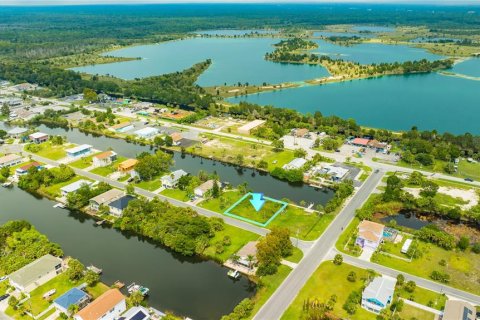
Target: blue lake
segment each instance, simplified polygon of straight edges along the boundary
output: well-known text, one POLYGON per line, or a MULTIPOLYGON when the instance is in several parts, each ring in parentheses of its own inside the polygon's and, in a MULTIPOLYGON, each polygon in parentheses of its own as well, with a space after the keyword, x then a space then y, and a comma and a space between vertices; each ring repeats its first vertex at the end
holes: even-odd
POLYGON ((480 58, 471 58, 461 63, 455 64, 451 71, 459 74, 468 75, 466 76, 480 77, 480 58))
POLYGON ((179 71, 190 67, 194 64, 211 58, 213 63, 200 77, 197 82, 200 86, 211 86, 225 84, 248 83, 252 84, 292 82, 316 78, 328 75, 327 71, 321 66, 282 64, 264 60, 264 54, 273 50, 272 44, 278 43, 279 39, 263 38, 193 38, 179 41, 175 41, 154 45, 137 46, 111 52, 107 54, 120 57, 140 57, 144 59, 132 61, 75 68, 74 70, 94 74, 108 74, 125 79, 130 79, 146 77, 179 71))
POLYGON ((230 102, 246 101, 263 105, 270 105, 295 109, 303 113, 319 111, 326 115, 335 115, 345 118, 354 118, 360 125, 397 130, 409 129, 415 124, 421 129, 436 129, 442 132, 446 131, 458 134, 468 132, 480 134, 480 106, 477 102, 480 89, 480 82, 476 81, 444 76, 435 73, 430 74, 405 76, 390 76, 373 79, 361 80, 317 86, 310 86, 264 93, 229 99, 230 102))
POLYGON ((243 30, 231 29, 221 29, 217 30, 211 30, 197 31, 194 33, 199 34, 205 35, 220 36, 241 36, 253 34, 275 34, 279 32, 278 30, 274 30, 254 29, 243 30))
POLYGON ((327 42, 323 40, 314 40, 318 45, 318 47, 310 52, 321 55, 327 55, 335 59, 340 59, 357 62, 363 64, 397 62, 411 61, 424 59, 433 60, 443 59, 443 57, 428 52, 423 49, 402 45, 392 45, 376 43, 364 43, 351 46, 342 46, 327 42))

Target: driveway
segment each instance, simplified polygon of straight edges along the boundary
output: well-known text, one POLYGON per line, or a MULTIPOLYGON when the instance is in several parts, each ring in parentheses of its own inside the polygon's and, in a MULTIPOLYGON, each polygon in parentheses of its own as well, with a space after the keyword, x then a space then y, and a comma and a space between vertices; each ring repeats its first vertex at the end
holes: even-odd
POLYGON ((364 247, 360 256, 359 255, 359 259, 360 259, 364 261, 370 261, 370 260, 372 256, 375 251, 375 249, 368 247, 364 247))

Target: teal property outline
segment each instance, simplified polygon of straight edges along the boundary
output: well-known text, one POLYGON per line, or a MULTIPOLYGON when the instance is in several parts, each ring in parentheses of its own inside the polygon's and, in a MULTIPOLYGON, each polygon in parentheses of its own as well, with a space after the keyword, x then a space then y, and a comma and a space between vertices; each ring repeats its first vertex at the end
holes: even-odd
POLYGON ((250 223, 257 225, 261 227, 265 227, 279 215, 288 205, 288 203, 283 201, 271 198, 264 196, 263 199, 277 203, 281 204, 283 206, 273 214, 265 223, 261 223, 257 221, 253 220, 234 214, 230 212, 232 210, 238 205, 253 194, 254 193, 248 192, 225 211, 224 214, 230 217, 244 221, 250 223))

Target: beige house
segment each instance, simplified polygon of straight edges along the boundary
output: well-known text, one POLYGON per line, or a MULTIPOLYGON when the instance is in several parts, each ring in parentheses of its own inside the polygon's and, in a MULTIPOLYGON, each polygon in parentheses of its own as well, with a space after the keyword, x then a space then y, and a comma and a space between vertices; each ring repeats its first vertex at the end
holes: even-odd
POLYGON ((62 259, 53 256, 49 254, 47 254, 9 275, 9 280, 11 285, 20 291, 28 293, 52 279, 63 271, 62 264, 62 259))
POLYGON ((14 154, 10 154, 0 158, 0 168, 14 166, 21 163, 23 158, 21 156, 14 154))
POLYGON ((358 225, 358 235, 355 243, 363 248, 367 247, 375 249, 379 246, 383 238, 384 225, 370 221, 364 220, 358 225))
POLYGON ((442 319, 443 320, 476 320, 476 308, 471 304, 467 302, 458 300, 448 300, 445 305, 444 313, 442 319))
POLYGON ((113 201, 123 196, 124 192, 120 190, 114 188, 93 198, 92 197, 89 201, 90 207, 91 210, 98 211, 101 205, 107 205, 113 201))
MULTIPOLYGON (((214 182, 214 180, 212 179, 205 182, 193 190, 196 197, 204 197, 207 193, 209 191, 213 188, 214 182)), ((221 185, 219 184, 221 183, 217 182, 219 186, 221 185)))

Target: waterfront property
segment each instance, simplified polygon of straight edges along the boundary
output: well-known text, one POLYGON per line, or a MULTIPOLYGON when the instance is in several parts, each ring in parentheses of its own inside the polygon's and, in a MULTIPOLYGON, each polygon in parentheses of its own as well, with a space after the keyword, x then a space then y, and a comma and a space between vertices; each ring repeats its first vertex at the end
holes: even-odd
POLYGON ((21 163, 23 158, 21 156, 14 154, 10 154, 0 158, 0 168, 14 166, 21 163))
POLYGON ((87 144, 84 144, 65 150, 67 154, 68 157, 75 158, 86 155, 90 154, 92 151, 92 146, 87 144))
POLYGON ((165 188, 172 188, 176 187, 180 178, 187 175, 188 173, 181 169, 174 171, 169 174, 162 176, 160 180, 161 180, 162 186, 165 188))
POLYGON ((397 279, 385 276, 381 276, 373 279, 364 290, 362 294, 362 302, 361 304, 363 308, 374 313, 378 314, 392 302, 393 295, 395 290, 396 280, 397 279))
POLYGON ((324 166, 321 172, 330 176, 333 181, 340 181, 342 180, 348 175, 349 171, 348 169, 339 166, 331 165, 328 165, 324 166))
POLYGON ((124 192, 118 189, 112 188, 114 189, 112 189, 101 194, 89 200, 89 205, 91 210, 97 211, 99 210, 101 206, 105 206, 117 199, 118 199, 124 195, 124 192))
POLYGON ((442 320, 476 320, 476 308, 471 304, 464 301, 456 300, 448 300, 445 305, 444 314, 443 312, 442 320))
POLYGON ((173 145, 175 145, 176 146, 181 144, 181 141, 183 138, 181 134, 182 133, 176 132, 174 132, 170 134, 170 136, 172 139, 173 145))
POLYGON ((131 308, 124 313, 119 319, 126 320, 148 320, 150 319, 150 315, 147 309, 141 306, 137 306, 131 308))
POLYGON ((356 240, 356 244, 363 248, 368 248, 376 250, 380 244, 383 238, 384 229, 384 225, 370 221, 364 220, 358 225, 358 235, 356 240))
POLYGON ((54 306, 57 310, 66 314, 70 313, 69 309, 72 305, 76 305, 80 310, 87 305, 90 299, 89 295, 84 291, 76 287, 71 289, 53 301, 54 306))
POLYGON ((29 140, 33 143, 39 144, 45 142, 49 139, 49 135, 45 133, 39 132, 34 133, 29 135, 29 140))
POLYGON ((242 126, 237 129, 238 133, 242 134, 246 134, 249 135, 252 131, 253 130, 258 128, 263 125, 266 121, 264 120, 254 120, 242 126))
POLYGON ((296 158, 291 161, 283 166, 283 169, 286 170, 294 170, 301 169, 307 162, 307 160, 303 158, 296 158))
POLYGON ((123 215, 123 210, 127 207, 129 202, 136 199, 136 198, 130 195, 125 195, 108 204, 110 212, 113 216, 119 217, 123 215))
POLYGON ((74 315, 74 320, 112 320, 117 318, 121 314, 126 311, 126 303, 125 296, 117 289, 111 289, 100 296, 91 303, 74 315))
POLYGON ((20 167, 15 170, 16 174, 20 176, 23 175, 27 174, 29 169, 34 168, 38 169, 37 170, 42 168, 42 165, 38 162, 34 161, 34 162, 29 163, 20 167))
POLYGON ((149 139, 159 134, 159 130, 155 128, 151 127, 145 127, 145 128, 135 131, 134 134, 141 138, 149 139))
POLYGON ((61 193, 62 196, 66 196, 71 193, 75 192, 84 186, 88 186, 92 185, 92 182, 87 180, 81 179, 63 187, 60 189, 61 193))
POLYGON ((9 275, 10 284, 17 289, 27 293, 32 291, 36 288, 47 282, 55 277, 63 271, 62 266, 62 259, 53 256, 48 254, 32 262, 20 269, 9 275))
POLYGON ((113 151, 106 151, 92 157, 92 162, 94 167, 96 168, 100 167, 104 167, 112 164, 117 158, 117 154, 113 151))
POLYGON ((256 264, 257 258, 256 260, 257 247, 258 241, 250 241, 243 247, 237 252, 238 258, 239 256, 238 263, 248 268, 250 268, 254 265, 256 264))
POLYGON ((135 165, 138 163, 138 160, 134 159, 128 159, 119 164, 118 168, 118 172, 119 171, 123 173, 126 173, 131 171, 134 170, 135 165))
MULTIPOLYGON (((194 189, 194 193, 196 197, 202 198, 205 197, 208 192, 213 188, 214 184, 215 181, 212 179, 203 183, 199 186, 194 189)), ((218 181, 219 186, 220 188, 220 184, 218 181)))
POLYGON ((110 131, 120 133, 124 133, 134 129, 134 125, 128 122, 124 122, 124 123, 117 124, 109 128, 110 131))
POLYGON ((25 134, 28 130, 29 129, 18 127, 16 127, 12 129, 8 131, 7 130, 7 135, 11 138, 20 138, 25 135, 25 134))

